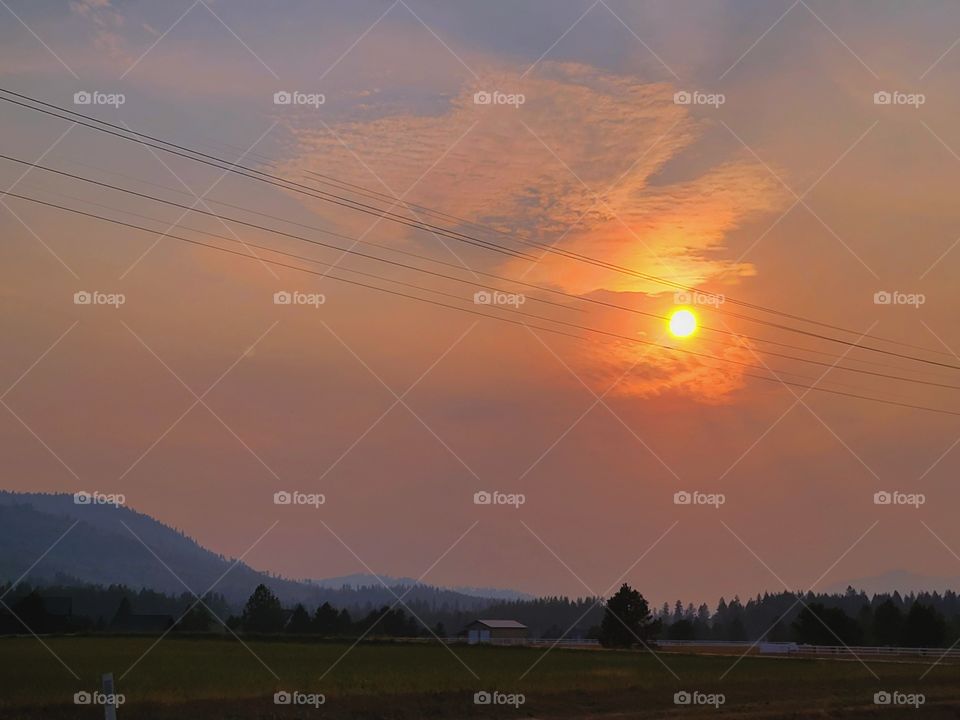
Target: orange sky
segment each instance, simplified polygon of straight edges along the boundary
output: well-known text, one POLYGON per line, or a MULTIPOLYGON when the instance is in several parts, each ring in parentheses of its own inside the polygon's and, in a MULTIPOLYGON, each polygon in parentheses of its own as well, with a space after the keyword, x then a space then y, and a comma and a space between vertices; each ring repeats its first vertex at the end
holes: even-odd
MULTIPOLYGON (((655 600, 696 600, 807 586, 844 555, 820 586, 900 569, 931 576, 958 577, 960 566, 930 531, 960 550, 952 514, 957 418, 849 399, 758 380, 739 363, 769 368, 799 383, 953 409, 955 393, 770 357, 769 346, 703 330, 681 347, 735 361, 718 362, 642 344, 664 341, 665 323, 640 314, 582 303, 526 288, 528 323, 585 336, 586 340, 496 321, 131 231, 9 199, 0 207, 5 389, 0 429, 8 490, 123 491, 133 507, 182 529, 215 551, 238 556, 276 519, 280 523, 247 559, 255 566, 297 577, 329 577, 365 570, 319 522, 320 516, 377 572, 417 577, 473 526, 424 581, 576 594, 605 591, 671 527, 627 577, 655 600), (326 493, 328 504, 319 511, 273 506, 278 488, 326 493), (872 495, 882 489, 925 492, 930 501, 918 510, 875 506, 872 495), (122 292, 127 300, 120 309, 74 305, 76 290, 122 292), (525 494, 521 509, 473 505, 478 489, 525 494), (677 490, 725 493, 721 509, 674 505, 677 490), (274 305, 273 293, 285 290, 325 295, 320 307, 274 305), (635 344, 552 324, 551 318, 638 339, 635 344)), ((798 5, 745 2, 596 5, 578 3, 398 4, 344 2, 267 14, 252 2, 198 6, 165 34, 186 7, 80 0, 64 7, 12 2, 10 7, 48 47, 12 19, 0 26, 1 86, 69 107, 77 90, 124 93, 124 105, 79 108, 104 119, 290 178, 320 173, 495 228, 497 243, 522 238, 763 306, 949 353, 960 348, 954 301, 960 212, 953 196, 960 167, 955 88, 960 50, 942 55, 960 33, 960 11, 932 5, 909 13, 868 3, 798 5), (278 90, 325 94, 321 107, 274 105, 278 90), (876 291, 923 293, 923 307, 875 305, 876 291), (923 106, 874 104, 875 91, 924 94, 923 106), (482 90, 524 95, 518 107, 473 102, 482 90), (720 106, 676 104, 681 91, 723 94, 720 106)), ((316 227, 383 246, 353 248, 408 263, 391 248, 455 264, 441 270, 477 284, 458 284, 255 230, 180 211, 0 162, 3 188, 111 215, 198 238, 200 229, 337 263, 346 279, 356 270, 454 295, 469 309, 482 271, 660 316, 676 306, 671 287, 549 254, 535 264, 357 213, 75 126, 2 103, 3 153, 190 204, 204 191, 213 210, 346 247, 316 227)), ((733 317, 748 310, 728 304, 697 309, 705 325, 840 355, 845 349, 733 317)), ((956 383, 952 372, 854 350, 841 363, 881 362, 922 378, 956 383)), ((473 235, 477 229, 447 218, 442 224, 473 235)))

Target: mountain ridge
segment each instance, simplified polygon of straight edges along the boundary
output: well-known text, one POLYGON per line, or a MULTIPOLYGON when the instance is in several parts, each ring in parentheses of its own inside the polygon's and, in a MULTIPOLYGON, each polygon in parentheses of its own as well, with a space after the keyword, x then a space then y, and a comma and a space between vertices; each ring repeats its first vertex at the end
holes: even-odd
POLYGON ((0 490, 0 582, 12 582, 21 579, 36 583, 66 576, 88 584, 121 585, 177 594, 187 591, 200 594, 212 589, 240 608, 258 584, 267 584, 286 604, 301 603, 312 607, 328 601, 337 606, 363 608, 395 604, 397 595, 407 592, 404 602, 478 610, 504 598, 499 596, 483 596, 415 582, 408 578, 383 578, 389 587, 384 587, 374 576, 361 574, 323 580, 295 580, 256 570, 243 562, 209 550, 184 533, 125 505, 76 504, 73 495, 58 493, 23 493, 0 490), (361 578, 370 579, 369 584, 359 584, 361 578), (345 579, 351 582, 332 585, 345 579))

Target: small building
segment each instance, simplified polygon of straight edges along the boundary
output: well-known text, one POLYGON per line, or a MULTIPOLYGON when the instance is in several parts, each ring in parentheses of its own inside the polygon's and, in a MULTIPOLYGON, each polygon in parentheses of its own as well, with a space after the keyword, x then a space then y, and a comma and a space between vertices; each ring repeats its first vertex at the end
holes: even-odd
POLYGON ((477 619, 466 626, 465 631, 469 644, 487 643, 502 644, 522 643, 528 639, 528 629, 526 625, 514 620, 486 619, 477 619))

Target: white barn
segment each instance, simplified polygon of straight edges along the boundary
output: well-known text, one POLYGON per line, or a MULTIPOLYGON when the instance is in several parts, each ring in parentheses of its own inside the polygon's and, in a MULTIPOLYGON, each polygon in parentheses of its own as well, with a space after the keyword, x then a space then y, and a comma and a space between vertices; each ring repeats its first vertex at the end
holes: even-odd
POLYGON ((528 637, 528 629, 526 625, 514 620, 486 619, 479 619, 470 623, 466 628, 467 640, 469 644, 488 643, 516 643, 525 641, 528 637))

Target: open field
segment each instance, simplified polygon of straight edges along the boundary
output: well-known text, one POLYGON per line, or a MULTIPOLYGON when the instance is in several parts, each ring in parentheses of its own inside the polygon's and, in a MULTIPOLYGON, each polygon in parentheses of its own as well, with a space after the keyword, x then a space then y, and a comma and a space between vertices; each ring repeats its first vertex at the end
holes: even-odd
POLYGON ((146 720, 191 718, 244 719, 327 717, 411 718, 510 717, 598 718, 603 717, 695 717, 717 715, 754 718, 915 717, 914 708, 874 706, 873 693, 883 690, 925 694, 924 717, 960 718, 960 667, 940 666, 921 679, 929 663, 868 662, 879 681, 858 661, 746 657, 722 680, 734 657, 670 653, 662 658, 679 680, 654 657, 646 653, 559 649, 548 654, 522 678, 544 652, 541 648, 452 646, 452 653, 437 644, 361 644, 348 652, 349 644, 249 641, 249 650, 236 640, 166 638, 147 653, 155 638, 63 637, 43 640, 83 680, 79 682, 34 638, 0 639, 0 663, 4 669, 0 691, 0 716, 7 720, 103 717, 101 708, 74 706, 74 692, 97 689, 101 672, 112 671, 126 700, 118 716, 146 720), (322 693, 327 700, 321 708, 276 706, 272 696, 278 690, 322 693), (518 708, 474 705, 473 694, 482 690, 524 694, 526 702, 518 708), (719 708, 674 705, 673 696, 679 690, 724 694, 726 702, 719 708))

